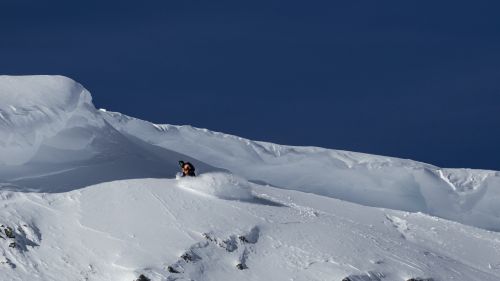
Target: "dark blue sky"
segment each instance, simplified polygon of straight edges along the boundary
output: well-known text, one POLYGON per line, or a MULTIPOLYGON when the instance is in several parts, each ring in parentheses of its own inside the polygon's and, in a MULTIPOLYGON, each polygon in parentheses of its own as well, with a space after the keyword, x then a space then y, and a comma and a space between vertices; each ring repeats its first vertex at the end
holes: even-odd
POLYGON ((500 169, 500 1, 176 1, 53 1, 0 1, 0 73, 5 74, 62 74, 77 80, 92 92, 95 105, 158 123, 189 124, 258 140, 297 145, 312 145, 414 159, 441 166, 500 169))

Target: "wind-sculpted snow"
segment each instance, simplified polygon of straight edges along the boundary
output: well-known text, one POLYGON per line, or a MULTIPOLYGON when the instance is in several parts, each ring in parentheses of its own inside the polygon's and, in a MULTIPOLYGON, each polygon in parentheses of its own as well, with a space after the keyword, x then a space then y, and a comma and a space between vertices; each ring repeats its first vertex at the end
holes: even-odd
MULTIPOLYGON (((172 179, 138 179, 109 182, 69 192, 52 194, 12 192, 1 190, 0 230, 10 228, 9 237, 0 238, 0 280, 66 281, 71 280, 112 280, 135 281, 141 274, 154 281, 177 280, 289 280, 306 281, 341 280, 345 277, 379 276, 381 281, 404 281, 414 277, 432 278, 438 280, 496 281, 500 279, 500 234, 420 214, 367 207, 313 194, 280 189, 253 184, 254 195, 278 203, 272 206, 238 200, 221 200, 178 187, 180 181, 172 179)), ((230 174, 218 174, 209 180, 204 177, 195 184, 198 188, 205 182, 233 183, 235 179, 230 174)))
POLYGON ((0 280, 32 280, 49 281, 84 280, 137 280, 140 275, 153 281, 194 280, 290 280, 305 281, 334 280, 446 280, 495 281, 500 279, 500 234, 427 215, 422 212, 489 229, 500 230, 500 176, 498 172, 463 169, 445 169, 409 160, 312 147, 294 147, 254 141, 188 126, 157 125, 117 113, 95 110, 90 95, 82 86, 67 78, 46 76, 14 77, 1 76, 0 81, 0 280), (179 169, 177 160, 191 161, 196 166, 197 178, 170 179, 179 169))
POLYGON ((70 130, 76 128, 94 126, 101 127, 105 124, 101 118, 95 114, 95 109, 92 104, 90 93, 79 84, 68 78, 60 76, 0 76, 0 155, 1 153, 0 164, 13 165, 18 165, 28 162, 36 153, 43 142, 66 130, 65 141, 54 141, 52 145, 69 149, 85 146, 90 140, 89 136, 82 133, 73 135, 70 130))
POLYGON ((95 110, 89 92, 71 79, 59 76, 0 76, 0 179, 16 190, 33 190, 45 192, 60 192, 108 181, 132 178, 173 176, 178 170, 177 161, 181 159, 191 160, 202 172, 213 171, 218 167, 256 182, 267 184, 282 188, 304 191, 366 205, 417 212, 422 212, 493 230, 500 230, 500 205, 495 203, 500 199, 500 177, 498 172, 463 169, 443 169, 427 164, 409 160, 313 147, 294 147, 254 141, 234 136, 186 126, 158 125, 116 113, 95 110))
POLYGON ((192 161, 202 171, 213 171, 217 169, 177 152, 154 146, 132 136, 125 136, 107 123, 94 107, 90 93, 82 86, 69 78, 58 76, 0 76, 0 182, 10 182, 9 188, 13 190, 48 192, 62 192, 103 182, 123 179, 153 177, 165 177, 173 175, 179 168, 176 162, 181 159, 192 161))
POLYGON ((314 147, 294 147, 254 141, 234 136, 188 126, 158 125, 112 112, 101 111, 102 116, 119 131, 142 139, 147 142, 188 155, 217 167, 225 168, 254 182, 266 183, 277 187, 309 192, 365 205, 417 212, 423 212, 468 224, 494 230, 500 230, 500 204, 493 203, 500 201, 500 172, 466 169, 443 169, 432 165, 410 160, 314 147))
POLYGON ((179 178, 178 184, 180 187, 205 196, 211 196, 223 199, 236 200, 250 200, 254 198, 251 192, 251 183, 242 178, 235 175, 223 173, 208 173, 195 177, 189 177, 179 178))

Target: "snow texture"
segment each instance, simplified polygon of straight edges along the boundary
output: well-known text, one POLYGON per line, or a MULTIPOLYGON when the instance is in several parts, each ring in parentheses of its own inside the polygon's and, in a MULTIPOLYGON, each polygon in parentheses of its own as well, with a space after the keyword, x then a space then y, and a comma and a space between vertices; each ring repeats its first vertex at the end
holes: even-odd
POLYGON ((171 150, 163 149, 145 142, 133 136, 122 134, 108 124, 91 102, 91 95, 81 85, 68 78, 57 76, 0 76, 0 157, 0 181, 8 182, 11 189, 28 189, 41 192, 56 192, 67 191, 103 182, 124 179, 152 177, 159 178, 170 176, 179 170, 175 160, 182 159, 190 161, 201 171, 213 171, 220 170, 195 159, 171 150))
POLYGON ((223 199, 236 200, 249 200, 253 199, 251 191, 251 183, 237 176, 223 173, 207 173, 196 177, 186 177, 180 178, 178 184, 180 187, 202 195, 215 197, 223 199))
POLYGON ((500 232, 500 176, 499 172, 467 169, 447 169, 409 160, 313 147, 294 147, 255 141, 188 126, 158 125, 113 112, 95 109, 88 91, 71 79, 59 76, 0 76, 0 280, 45 280, 50 281, 85 280, 137 280, 141 275, 153 281, 194 280, 361 280, 365 281, 440 280, 500 281, 500 232), (177 160, 190 161, 196 165, 197 177, 173 178, 178 170, 177 160))
POLYGON ((234 136, 186 126, 158 125, 109 111, 100 111, 105 119, 119 131, 134 136, 154 145, 174 150, 205 162, 213 166, 228 170, 253 182, 267 184, 282 188, 308 192, 370 206, 425 213, 496 231, 500 231, 500 204, 495 203, 500 201, 500 172, 494 171, 466 169, 444 169, 432 165, 410 160, 314 147, 294 147, 254 141, 234 136))
POLYGON ((61 146, 66 149, 71 150, 84 146, 89 142, 90 136, 80 129, 91 126, 103 126, 105 122, 95 114, 91 114, 93 107, 90 94, 79 84, 70 79, 59 76, 24 76, 20 77, 0 76, 0 152, 2 156, 0 163, 8 165, 17 165, 25 163, 33 157, 44 140, 54 136, 63 131, 68 132, 75 132, 67 135, 64 141, 54 141, 52 145, 61 146))

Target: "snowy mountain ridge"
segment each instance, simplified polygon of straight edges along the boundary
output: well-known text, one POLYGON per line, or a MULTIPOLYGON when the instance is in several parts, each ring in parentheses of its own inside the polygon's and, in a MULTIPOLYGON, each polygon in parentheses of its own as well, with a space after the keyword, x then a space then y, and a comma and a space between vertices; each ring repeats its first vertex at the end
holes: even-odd
POLYGON ((500 172, 465 169, 446 169, 410 160, 314 147, 295 147, 256 141, 188 126, 158 125, 121 114, 95 108, 90 93, 71 79, 60 76, 0 76, 0 225, 0 280, 136 280, 142 274, 146 280, 343 280, 348 281, 465 280, 500 280, 500 233, 488 230, 500 231, 500 172), (173 179, 180 159, 191 161, 197 166, 198 177, 173 179))
POLYGON ((494 203, 500 200, 500 172, 487 170, 461 169, 447 169, 416 161, 315 147, 294 147, 254 141, 235 136, 187 126, 159 125, 113 112, 100 110, 105 120, 120 132, 139 138, 149 143, 165 148, 175 150, 207 163, 233 172, 255 182, 268 184, 283 188, 309 192, 370 206, 381 207, 416 212, 422 212, 489 229, 500 230, 500 205, 494 203))
POLYGON ((104 126, 103 120, 96 115, 92 105, 90 93, 79 84, 68 78, 60 76, 28 76, 22 77, 0 76, 0 140, 0 152, 4 157, 0 158, 0 163, 11 165, 17 165, 25 163, 31 159, 43 141, 57 134, 63 129, 70 130, 75 127, 82 126, 104 126))

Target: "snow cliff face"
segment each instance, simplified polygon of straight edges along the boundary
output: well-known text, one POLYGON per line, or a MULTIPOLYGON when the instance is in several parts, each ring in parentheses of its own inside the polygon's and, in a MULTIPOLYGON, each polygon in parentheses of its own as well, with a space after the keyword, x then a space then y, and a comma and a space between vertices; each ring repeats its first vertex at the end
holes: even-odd
POLYGON ((87 127, 104 127, 104 121, 97 115, 91 101, 91 94, 79 84, 68 78, 60 76, 24 76, 18 77, 0 76, 0 152, 3 156, 0 160, 0 164, 11 165, 21 165, 32 159, 44 141, 60 134, 62 138, 67 137, 64 141, 51 141, 53 146, 62 146, 68 149, 73 149, 83 146, 90 141, 90 136, 83 134, 68 134, 67 132, 87 127))
POLYGON ((118 113, 95 109, 88 91, 70 79, 58 76, 0 76, 0 236, 0 280, 45 280, 55 281, 78 280, 135 280, 142 274, 153 281, 194 280, 333 280, 398 281, 421 277, 414 280, 500 280, 500 233, 486 230, 500 230, 500 172, 442 168, 410 160, 313 147, 295 147, 255 141, 189 126, 158 125, 118 113), (193 161, 199 177, 172 179, 178 170, 177 160, 193 161))
POLYGON ((178 170, 177 159, 185 159, 194 162, 201 170, 212 171, 217 169, 182 154, 166 149, 161 149, 132 136, 125 136, 110 125, 94 107, 90 93, 81 85, 71 79, 60 76, 0 76, 0 155, 0 181, 9 182, 12 189, 27 189, 48 192, 60 192, 108 181, 132 178, 157 177, 166 177, 175 174, 178 170))

